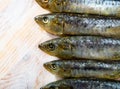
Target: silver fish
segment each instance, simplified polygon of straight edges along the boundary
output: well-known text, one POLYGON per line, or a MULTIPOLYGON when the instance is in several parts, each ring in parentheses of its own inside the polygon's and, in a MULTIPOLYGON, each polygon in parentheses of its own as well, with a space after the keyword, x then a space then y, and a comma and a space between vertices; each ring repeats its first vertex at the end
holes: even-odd
POLYGON ((108 60, 120 60, 120 40, 118 39, 108 38, 92 36, 68 36, 70 37, 65 37, 57 38, 44 42, 39 45, 39 48, 45 52, 53 56, 54 56, 65 59, 74 59, 72 58, 80 59, 82 58, 87 59, 108 60))
POLYGON ((120 61, 106 61, 102 62, 104 61, 88 60, 54 60, 56 61, 52 61, 50 62, 44 63, 44 67, 50 72, 53 74, 57 75, 57 76, 65 78, 67 77, 67 78, 71 77, 73 78, 84 77, 99 78, 110 79, 114 79, 116 80, 120 78, 120 61))
POLYGON ((107 80, 95 79, 90 79, 86 78, 88 79, 65 79, 50 83, 45 86, 40 88, 41 89, 120 89, 120 82, 118 81, 107 80))
POLYGON ((120 38, 120 18, 114 17, 92 15, 79 14, 61 13, 50 13, 52 14, 48 14, 40 15, 35 17, 35 21, 44 29, 48 32, 52 34, 61 36, 62 35, 90 35, 94 36, 92 35, 100 36, 113 37, 120 38))
POLYGON ((36 0, 40 6, 52 12, 64 12, 79 13, 94 14, 104 15, 111 16, 109 15, 113 16, 117 16, 120 17, 120 0, 36 0))

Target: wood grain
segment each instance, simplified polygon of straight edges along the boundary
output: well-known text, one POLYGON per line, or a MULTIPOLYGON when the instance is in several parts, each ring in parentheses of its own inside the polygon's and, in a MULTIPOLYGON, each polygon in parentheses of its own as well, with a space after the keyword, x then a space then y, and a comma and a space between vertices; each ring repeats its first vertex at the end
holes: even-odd
POLYGON ((43 63, 49 61, 57 59, 57 58, 50 56, 38 49, 38 44, 42 42, 55 37, 47 33, 42 29, 35 23, 34 18, 35 16, 41 14, 48 13, 50 13, 40 7, 35 1, 36 0, 0 0, 0 89, 38 89, 42 86, 52 81, 56 80, 55 76, 54 76, 48 72, 43 68, 43 63))

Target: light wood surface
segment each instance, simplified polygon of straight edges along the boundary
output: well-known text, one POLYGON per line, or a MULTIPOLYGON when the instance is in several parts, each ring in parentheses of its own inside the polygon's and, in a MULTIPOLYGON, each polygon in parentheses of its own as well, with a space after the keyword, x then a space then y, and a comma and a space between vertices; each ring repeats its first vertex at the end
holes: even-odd
POLYGON ((36 0, 0 0, 0 89, 38 89, 48 83, 52 81, 56 80, 55 76, 46 71, 43 67, 43 63, 49 61, 57 59, 57 58, 50 56, 38 49, 38 44, 47 40, 56 37, 47 33, 42 29, 35 23, 34 18, 35 16, 40 14, 49 13, 38 5, 35 1, 36 0))

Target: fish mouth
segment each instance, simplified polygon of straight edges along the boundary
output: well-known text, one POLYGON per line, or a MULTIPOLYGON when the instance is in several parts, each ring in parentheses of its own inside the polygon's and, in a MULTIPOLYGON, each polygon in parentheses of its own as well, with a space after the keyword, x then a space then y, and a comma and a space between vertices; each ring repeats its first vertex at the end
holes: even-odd
POLYGON ((53 74, 54 74, 53 70, 51 69, 51 65, 48 61, 47 63, 44 63, 43 65, 46 70, 53 74))
POLYGON ((42 21, 41 16, 37 16, 33 18, 35 19, 34 20, 38 23, 40 22, 41 19, 42 21))
POLYGON ((42 44, 39 44, 38 46, 41 50, 43 46, 42 45, 42 44))
POLYGON ((38 48, 42 50, 43 51, 45 51, 44 44, 43 45, 42 43, 38 45, 38 48))
POLYGON ((44 63, 43 65, 46 70, 50 71, 50 65, 47 61, 47 63, 44 63))
POLYGON ((51 53, 53 52, 49 51, 49 47, 48 49, 46 42, 39 44, 38 47, 39 49, 46 53, 50 55, 53 55, 51 53))
POLYGON ((46 63, 43 64, 44 68, 48 69, 46 68, 48 68, 48 64, 46 63))
POLYGON ((39 88, 42 89, 46 89, 43 87, 39 88))

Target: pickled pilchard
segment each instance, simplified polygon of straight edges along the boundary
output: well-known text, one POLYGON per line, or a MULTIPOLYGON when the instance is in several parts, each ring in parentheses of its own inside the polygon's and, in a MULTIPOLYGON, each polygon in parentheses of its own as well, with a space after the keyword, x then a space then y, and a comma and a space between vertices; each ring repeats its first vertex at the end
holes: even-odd
POLYGON ((120 16, 120 0, 36 0, 40 6, 52 12, 66 12, 79 13, 94 14, 114 16, 120 16))
POLYGON ((47 85, 39 89, 120 89, 120 82, 118 81, 107 80, 95 79, 63 79, 65 80, 61 80, 54 82, 50 83, 47 85))
POLYGON ((39 45, 39 48, 45 52, 53 56, 54 56, 65 59, 74 59, 72 58, 81 59, 79 58, 89 59, 106 60, 120 60, 120 40, 118 39, 100 37, 92 36, 67 36, 69 37, 65 37, 57 38, 44 42, 39 45))
POLYGON ((71 78, 77 77, 75 78, 82 77, 98 78, 110 79, 114 79, 116 80, 120 78, 120 61, 109 61, 111 62, 107 61, 106 62, 91 60, 86 60, 88 61, 84 60, 55 60, 57 61, 53 61, 45 63, 44 66, 47 70, 53 74, 54 74, 60 77, 66 78, 73 77, 71 78))
POLYGON ((62 13, 50 13, 52 14, 48 14, 40 15, 35 17, 35 21, 44 29, 48 32, 55 35, 94 35, 110 37, 116 37, 120 38, 120 18, 114 17, 102 16, 90 15, 78 14, 62 13))

